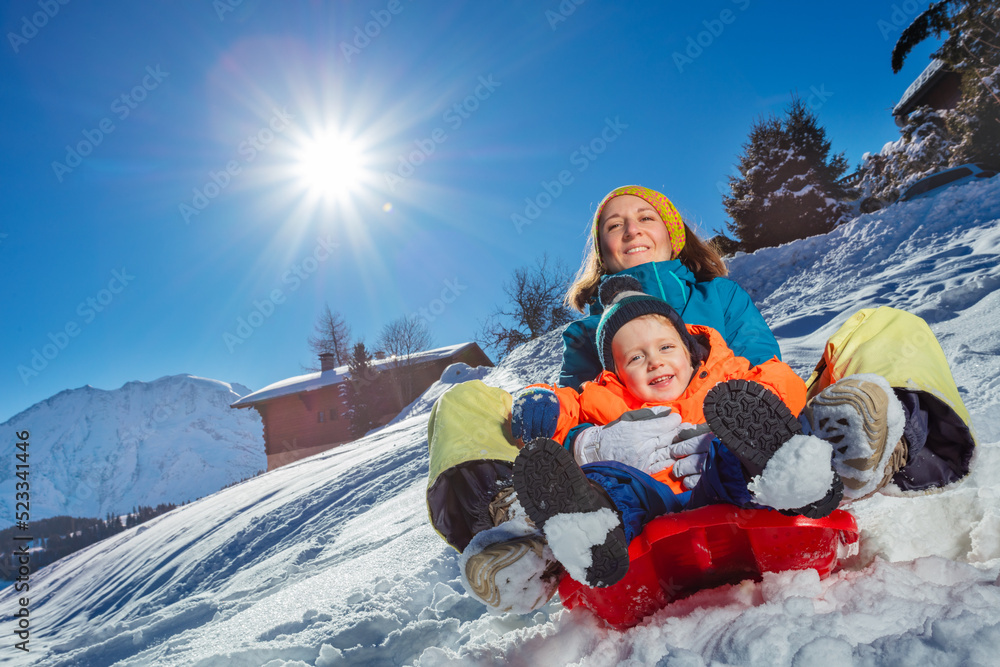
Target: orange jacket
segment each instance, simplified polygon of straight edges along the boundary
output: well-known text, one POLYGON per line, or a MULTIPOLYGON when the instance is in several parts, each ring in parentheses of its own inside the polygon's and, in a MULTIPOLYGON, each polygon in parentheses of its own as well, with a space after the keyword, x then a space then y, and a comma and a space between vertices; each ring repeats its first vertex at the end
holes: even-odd
POLYGON ((571 388, 540 385, 555 392, 560 402, 560 414, 554 439, 562 443, 571 429, 581 423, 606 425, 626 412, 654 405, 666 405, 681 415, 685 423, 696 424, 706 423, 702 405, 708 391, 719 382, 735 379, 751 380, 763 385, 778 395, 794 415, 798 415, 805 405, 806 389, 804 381, 785 363, 773 358, 755 367, 744 357, 736 357, 716 330, 706 326, 686 325, 690 333, 707 337, 710 349, 708 357, 696 371, 684 393, 674 401, 663 403, 645 402, 631 394, 615 374, 604 370, 595 381, 584 383, 579 392, 571 388))

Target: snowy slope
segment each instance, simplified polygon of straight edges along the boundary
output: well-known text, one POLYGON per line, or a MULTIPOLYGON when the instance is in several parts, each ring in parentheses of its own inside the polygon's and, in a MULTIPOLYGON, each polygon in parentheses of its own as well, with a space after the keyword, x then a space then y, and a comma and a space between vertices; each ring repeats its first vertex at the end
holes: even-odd
MULTIPOLYGON (((972 476, 945 492, 909 498, 878 496, 856 506, 864 541, 860 556, 822 582, 813 571, 767 575, 764 580, 706 591, 675 603, 625 633, 606 629, 585 612, 567 612, 555 601, 530 617, 492 617, 461 592, 455 554, 428 527, 425 504, 427 399, 411 405, 410 416, 352 443, 226 489, 58 562, 31 578, 32 655, 0 652, 4 664, 89 665, 470 665, 846 665, 994 665, 1000 640, 1000 344, 998 273, 1000 245, 1000 178, 869 214, 830 234, 735 259, 734 276, 754 291, 790 362, 804 375, 817 359, 826 336, 858 307, 886 303, 924 313, 941 339, 981 441, 972 476)), ((507 389, 556 377, 560 348, 557 334, 525 346, 484 380, 507 389)), ((6 615, 17 606, 9 589, 0 596, 0 608, 6 615)))
MULTIPOLYGON (((126 513, 140 505, 153 506, 167 502, 188 502, 266 469, 262 424, 256 411, 230 409, 229 404, 251 391, 243 386, 179 374, 148 382, 130 382, 113 391, 87 387, 64 391, 29 408, 0 425, 0 442, 13 443, 17 432, 30 432, 31 520, 63 515, 94 517, 126 513)), ((0 528, 10 525, 14 516, 15 482, 13 465, 0 467, 0 528)))

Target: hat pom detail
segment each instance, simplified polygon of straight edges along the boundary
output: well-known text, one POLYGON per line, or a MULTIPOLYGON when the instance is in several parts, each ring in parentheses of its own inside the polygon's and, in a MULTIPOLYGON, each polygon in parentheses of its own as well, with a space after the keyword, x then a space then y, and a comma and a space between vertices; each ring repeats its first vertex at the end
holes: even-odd
POLYGON ((635 277, 628 275, 615 275, 604 280, 599 289, 599 299, 602 305, 607 308, 615 302, 623 293, 632 292, 643 294, 643 289, 641 284, 635 277))

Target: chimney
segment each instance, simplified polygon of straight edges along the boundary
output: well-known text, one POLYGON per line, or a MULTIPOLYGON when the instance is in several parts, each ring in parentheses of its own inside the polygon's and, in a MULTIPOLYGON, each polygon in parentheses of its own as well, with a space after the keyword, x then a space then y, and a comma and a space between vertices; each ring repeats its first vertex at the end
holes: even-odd
POLYGON ((319 358, 322 372, 328 371, 333 369, 335 361, 334 362, 335 357, 333 353, 325 352, 318 354, 319 358))

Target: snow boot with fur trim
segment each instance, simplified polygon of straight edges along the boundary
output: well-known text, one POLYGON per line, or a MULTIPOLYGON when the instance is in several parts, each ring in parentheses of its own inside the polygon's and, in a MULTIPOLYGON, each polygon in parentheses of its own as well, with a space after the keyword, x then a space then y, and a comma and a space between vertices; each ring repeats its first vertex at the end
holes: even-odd
POLYGON ((462 582, 467 592, 484 604, 494 613, 528 613, 544 605, 556 592, 562 571, 541 533, 524 513, 512 487, 504 487, 488 506, 495 526, 477 534, 462 553, 459 564, 462 582))
POLYGON ((839 504, 843 496, 843 484, 830 463, 832 453, 828 444, 801 434, 802 426, 779 397, 765 387, 755 382, 737 379, 717 384, 706 396, 703 407, 706 419, 713 432, 741 462, 749 482, 748 489, 758 503, 781 510, 785 514, 819 518, 829 515, 839 504))
POLYGON ((618 510, 602 487, 589 481, 570 452, 557 442, 545 437, 528 442, 520 451, 514 463, 513 482, 520 501, 531 520, 543 531, 554 556, 574 579, 591 587, 605 587, 613 585, 625 576, 629 563, 628 545, 618 510))
POLYGON ((810 401, 803 410, 802 421, 813 434, 831 443, 834 449, 834 467, 843 480, 845 498, 852 501, 868 497, 889 483, 896 472, 906 464, 907 446, 903 433, 906 417, 901 404, 887 381, 880 376, 872 374, 857 374, 846 377, 827 387, 810 401))

